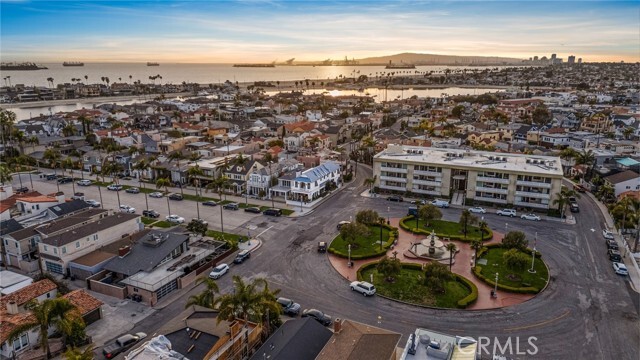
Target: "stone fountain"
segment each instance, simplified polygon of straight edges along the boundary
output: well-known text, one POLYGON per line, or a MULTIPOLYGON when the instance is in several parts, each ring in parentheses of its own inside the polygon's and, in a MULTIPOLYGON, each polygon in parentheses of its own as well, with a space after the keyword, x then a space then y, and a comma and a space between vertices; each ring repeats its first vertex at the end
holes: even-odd
POLYGON ((420 258, 438 261, 444 260, 448 261, 450 256, 450 252, 445 248, 445 244, 436 236, 433 230, 430 235, 426 238, 419 241, 413 243, 412 246, 409 250, 410 253, 419 258, 420 258))

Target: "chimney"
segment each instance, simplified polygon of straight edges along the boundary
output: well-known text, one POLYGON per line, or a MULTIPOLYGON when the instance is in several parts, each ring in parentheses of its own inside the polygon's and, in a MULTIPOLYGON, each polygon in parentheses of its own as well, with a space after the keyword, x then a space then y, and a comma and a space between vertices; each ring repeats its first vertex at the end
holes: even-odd
POLYGON ((118 250, 118 254, 120 258, 124 257, 130 253, 130 249, 131 250, 129 245, 125 245, 127 246, 120 247, 118 250))
POLYGON ((7 310, 8 313, 14 315, 19 313, 18 306, 18 305, 15 300, 10 300, 12 301, 7 302, 6 306, 7 310))
POLYGON ((341 332, 342 328, 342 321, 340 318, 336 318, 334 322, 334 332, 335 334, 339 334, 341 332))

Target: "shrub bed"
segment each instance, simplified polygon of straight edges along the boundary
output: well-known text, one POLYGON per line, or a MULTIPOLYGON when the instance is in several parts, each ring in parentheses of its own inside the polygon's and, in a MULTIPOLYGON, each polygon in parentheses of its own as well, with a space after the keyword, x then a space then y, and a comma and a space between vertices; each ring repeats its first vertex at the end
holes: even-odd
MULTIPOLYGON (((355 242, 359 246, 357 247, 352 246, 351 255, 351 260, 357 260, 377 257, 386 254, 387 250, 392 246, 397 236, 397 229, 386 224, 377 224, 373 225, 367 225, 370 231, 368 236, 364 237, 358 237, 355 242), (382 234, 382 238, 384 242, 380 250, 380 229, 381 225, 383 230, 382 234)), ((341 235, 337 235, 331 243, 328 249, 329 252, 338 256, 345 258, 349 258, 348 249, 348 243, 342 239, 341 235)))
MULTIPOLYGON (((466 242, 470 242, 474 240, 480 240, 481 236, 479 228, 472 226, 468 226, 468 233, 466 237, 461 232, 461 225, 455 222, 440 220, 431 220, 429 226, 425 226, 424 221, 420 221, 420 228, 415 228, 416 222, 414 216, 408 216, 400 219, 400 227, 407 231, 411 232, 415 234, 431 235, 432 229, 439 238, 448 238, 452 240, 456 240, 466 242)), ((489 229, 487 233, 484 236, 484 241, 488 241, 492 239, 494 233, 489 229)))
MULTIPOLYGON (((487 260, 487 265, 484 266, 476 265, 473 271, 474 275, 491 286, 495 286, 495 273, 499 273, 498 286, 499 289, 510 292, 535 294, 540 292, 546 285, 549 279, 548 270, 541 257, 540 253, 536 251, 536 260, 534 266, 535 273, 529 273, 529 266, 524 269, 518 270, 510 269, 504 264, 503 255, 506 250, 499 244, 490 244, 479 251, 478 258, 483 257, 487 260)), ((532 249, 527 249, 521 252, 526 253, 530 256, 532 253, 532 249)))

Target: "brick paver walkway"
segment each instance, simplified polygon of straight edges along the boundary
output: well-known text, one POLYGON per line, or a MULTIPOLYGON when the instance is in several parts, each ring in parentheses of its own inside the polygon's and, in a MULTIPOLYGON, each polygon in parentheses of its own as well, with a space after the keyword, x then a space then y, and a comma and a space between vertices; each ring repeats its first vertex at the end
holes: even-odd
MULTIPOLYGON (((472 273, 471 265, 474 252, 469 243, 457 241, 453 241, 460 251, 454 256, 455 262, 452 267, 452 271, 465 277, 474 283, 478 289, 478 300, 466 309, 489 309, 503 307, 521 303, 533 297, 535 295, 525 294, 518 294, 510 293, 499 290, 497 298, 491 298, 490 294, 492 287, 477 279, 472 273)), ((399 227, 399 217, 390 219, 391 225, 399 228, 399 238, 394 249, 390 249, 386 254, 392 258, 394 250, 398 252, 396 256, 403 262, 416 263, 425 263, 429 260, 418 259, 406 257, 404 253, 411 247, 411 243, 426 237, 422 235, 418 236, 406 231, 399 227)), ((344 277, 348 280, 352 281, 357 279, 356 271, 363 265, 367 263, 378 261, 379 258, 360 260, 354 261, 354 266, 349 268, 347 259, 341 258, 329 253, 329 259, 333 267, 344 277)), ((494 231, 494 236, 492 240, 484 243, 493 243, 500 242, 504 234, 494 231)), ((442 263, 448 265, 448 260, 442 263)))

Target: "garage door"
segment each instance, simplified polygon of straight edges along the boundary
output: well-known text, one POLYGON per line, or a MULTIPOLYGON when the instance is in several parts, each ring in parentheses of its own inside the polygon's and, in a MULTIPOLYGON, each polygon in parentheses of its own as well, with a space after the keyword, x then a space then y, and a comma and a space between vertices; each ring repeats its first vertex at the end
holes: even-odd
POLYGON ((57 263, 53 263, 48 261, 44 261, 46 262, 46 267, 47 271, 60 274, 63 274, 63 269, 61 265, 57 263))
POLYGON ((177 281, 178 280, 174 280, 169 283, 163 286, 159 289, 156 292, 157 296, 157 300, 159 300, 163 297, 170 293, 178 288, 177 281))

